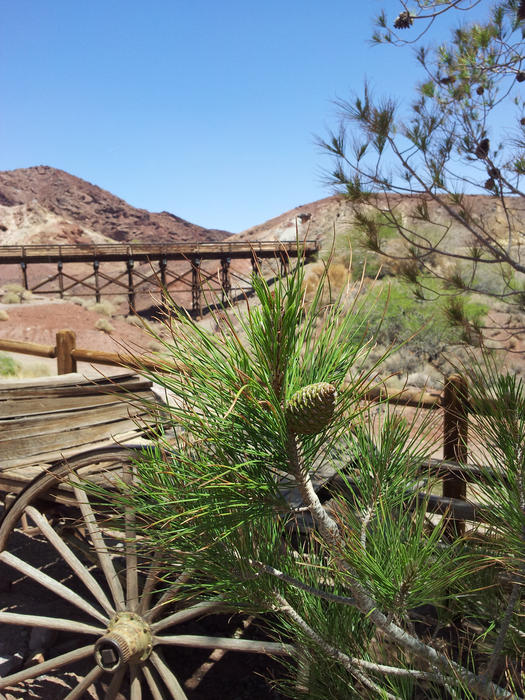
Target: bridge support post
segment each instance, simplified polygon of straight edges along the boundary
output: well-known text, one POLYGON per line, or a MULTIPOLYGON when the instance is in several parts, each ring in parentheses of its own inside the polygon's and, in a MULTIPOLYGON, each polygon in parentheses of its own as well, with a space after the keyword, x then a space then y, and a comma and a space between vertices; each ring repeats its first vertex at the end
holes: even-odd
POLYGON ((99 303, 101 298, 100 292, 99 281, 99 260, 95 258, 93 262, 94 278, 95 291, 95 295, 96 303, 99 303))
POLYGON ((28 290, 28 285, 27 268, 27 264, 25 260, 22 260, 20 263, 22 274, 23 281, 23 285, 26 290, 28 290))
POLYGON ((221 258, 221 264, 220 275, 222 294, 222 303, 225 303, 229 300, 231 291, 231 283, 229 270, 231 261, 230 256, 225 258, 221 258))
POLYGON ((201 261, 198 257, 192 260, 192 311, 195 318, 200 318, 202 315, 202 302, 201 297, 202 291, 201 284, 200 269, 201 261))
POLYGON ((162 256, 159 261, 159 272, 161 288, 161 309, 165 312, 167 308, 167 295, 166 278, 167 260, 166 256, 162 256))
POLYGON ((130 315, 135 313, 135 294, 133 273, 134 261, 131 256, 127 258, 126 264, 128 276, 128 307, 130 315))
POLYGON ((58 273, 58 277, 59 291, 60 298, 64 298, 64 291, 63 270, 63 262, 61 259, 57 264, 58 273))
POLYGON ((288 274, 289 270, 289 257, 286 251, 281 251, 279 256, 280 262, 280 274, 281 276, 285 276, 288 274))

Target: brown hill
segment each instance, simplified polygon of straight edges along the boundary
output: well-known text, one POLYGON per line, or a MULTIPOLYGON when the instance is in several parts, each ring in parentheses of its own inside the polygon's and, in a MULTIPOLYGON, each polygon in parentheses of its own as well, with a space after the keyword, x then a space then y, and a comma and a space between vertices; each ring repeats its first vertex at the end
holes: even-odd
POLYGON ((61 170, 45 166, 0 172, 0 245, 42 244, 109 243, 116 242, 167 243, 221 240, 231 234, 225 231, 204 228, 167 212, 155 213, 133 207, 120 198, 90 183, 61 170))
MULTIPOLYGON (((294 240, 298 232, 300 238, 323 240, 328 245, 334 236, 350 233, 353 227, 354 216, 351 203, 340 194, 295 207, 296 208, 240 233, 236 238, 246 240, 274 240, 287 241, 294 240)), ((401 216, 405 225, 414 227, 420 234, 438 232, 441 236, 447 227, 447 241, 455 250, 471 244, 472 240, 464 226, 453 220, 443 207, 431 200, 427 200, 431 223, 423 223, 412 218, 416 207, 421 201, 420 196, 389 195, 389 202, 401 216)), ((525 203, 522 198, 506 198, 507 212, 496 197, 488 195, 466 195, 465 204, 476 218, 497 237, 507 242, 509 217, 517 239, 524 234, 525 224, 525 203)), ((379 197, 378 206, 386 208, 386 202, 384 198, 379 197)))

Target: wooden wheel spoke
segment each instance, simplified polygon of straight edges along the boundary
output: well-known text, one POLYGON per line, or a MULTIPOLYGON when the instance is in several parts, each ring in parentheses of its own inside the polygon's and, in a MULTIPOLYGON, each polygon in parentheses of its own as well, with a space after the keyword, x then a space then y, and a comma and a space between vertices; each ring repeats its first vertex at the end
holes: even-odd
POLYGON ((103 672, 99 666, 95 666, 77 685, 63 700, 77 700, 80 698, 82 698, 85 692, 99 677, 103 672))
POLYGON ((77 594, 58 581, 12 554, 6 551, 0 553, 0 561, 16 569, 33 580, 47 588, 93 617, 106 624, 108 620, 107 616, 96 609, 77 594))
POLYGON ((0 678, 0 689, 15 685, 26 680, 32 679, 49 672, 92 655, 94 650, 94 645, 90 645, 67 653, 22 670, 13 674, 0 678))
POLYGON ((91 539, 115 603, 117 610, 125 610, 125 601, 123 589, 113 564, 110 554, 98 525, 92 508, 86 493, 80 488, 73 484, 74 492, 91 539))
POLYGON ((116 672, 113 676, 109 686, 104 696, 104 700, 115 700, 120 690, 127 668, 123 667, 116 672))
POLYGON ((33 521, 39 528, 41 532, 93 595, 111 618, 115 611, 103 590, 99 584, 86 567, 71 550, 60 536, 54 530, 45 516, 32 506, 28 506, 25 511, 33 521))
POLYGON ((104 634, 105 629, 82 623, 74 620, 52 617, 5 612, 0 612, 0 623, 25 626, 33 626, 75 633, 98 635, 104 634))
POLYGON ((149 609, 154 588, 158 580, 158 576, 160 572, 159 562, 160 558, 160 554, 156 551, 153 556, 153 559, 149 567, 148 572, 141 595, 137 610, 138 614, 142 614, 149 609))
POLYGON ((199 603, 188 608, 174 613, 150 626, 154 633, 157 633, 165 628, 175 624, 181 624, 205 613, 208 613, 220 608, 223 603, 219 601, 212 601, 199 603))
POLYGON ((172 697, 172 700, 188 700, 186 695, 178 680, 169 668, 161 656, 155 651, 153 651, 150 656, 150 661, 157 671, 159 675, 165 684, 172 697))
POLYGON ((209 649, 221 649, 227 651, 231 651, 277 655, 291 655, 294 650, 293 646, 279 643, 254 640, 238 639, 227 637, 221 637, 198 635, 169 635, 171 636, 154 637, 154 643, 157 644, 209 649))
POLYGON ((145 664, 142 668, 142 671, 147 683, 149 689, 151 693, 153 700, 165 700, 165 696, 162 690, 158 686, 156 681, 148 665, 145 664))
MULTIPOLYGON (((133 507, 126 507, 125 512, 125 537, 126 565, 126 597, 128 609, 134 611, 138 608, 138 580, 137 557, 136 534, 136 517, 133 507)), ((133 479, 132 465, 126 465, 124 472, 124 483, 131 487, 133 479)))
POLYGON ((142 690, 140 677, 138 667, 136 664, 130 665, 130 700, 142 700, 142 690))

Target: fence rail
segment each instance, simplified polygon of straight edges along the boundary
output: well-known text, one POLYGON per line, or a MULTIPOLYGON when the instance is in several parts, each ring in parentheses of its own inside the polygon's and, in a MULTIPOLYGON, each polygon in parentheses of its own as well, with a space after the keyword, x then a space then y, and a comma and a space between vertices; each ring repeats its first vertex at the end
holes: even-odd
MULTIPOLYGON (((407 389, 389 394, 384 390, 376 389, 365 394, 365 399, 379 402, 386 399, 393 404, 418 407, 430 410, 443 409, 443 460, 433 460, 423 468, 430 474, 442 479, 443 495, 420 495, 425 499, 428 511, 442 515, 447 518, 447 530, 451 538, 464 533, 466 520, 483 520, 483 512, 475 505, 466 500, 467 483, 479 475, 479 470, 472 466, 466 466, 468 435, 467 431, 469 404, 466 381, 459 374, 449 376, 441 394, 414 389, 407 389)), ((143 368, 164 371, 182 371, 182 367, 168 361, 160 362, 147 357, 113 353, 77 348, 75 332, 61 329, 56 335, 56 344, 52 346, 13 340, 0 339, 0 350, 49 358, 56 358, 58 375, 77 371, 77 361, 103 365, 118 366, 139 370, 143 368)))

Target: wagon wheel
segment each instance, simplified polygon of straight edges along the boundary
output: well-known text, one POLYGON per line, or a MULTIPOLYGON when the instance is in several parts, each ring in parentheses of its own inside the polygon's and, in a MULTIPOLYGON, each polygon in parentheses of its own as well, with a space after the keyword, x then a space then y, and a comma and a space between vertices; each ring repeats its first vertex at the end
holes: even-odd
POLYGON ((161 648, 178 646, 208 649, 218 649, 277 655, 290 653, 289 646, 269 642, 200 635, 178 635, 176 626, 221 609, 220 601, 192 603, 174 612, 168 604, 180 590, 188 575, 182 572, 169 588, 164 581, 160 598, 155 597, 160 571, 154 560, 141 565, 141 556, 136 547, 134 516, 130 508, 124 509, 125 537, 122 544, 124 564, 122 572, 117 574, 111 542, 115 533, 109 534, 100 514, 95 512, 89 494, 79 483, 98 466, 99 472, 119 468, 130 475, 134 451, 116 446, 90 451, 58 464, 38 477, 21 493, 5 515, 0 525, 0 561, 34 583, 36 600, 39 586, 52 590, 67 611, 65 617, 48 617, 25 612, 0 611, 0 623, 59 631, 71 635, 72 640, 85 636, 86 641, 72 650, 0 678, 0 689, 16 686, 83 661, 89 661, 89 670, 63 700, 77 700, 92 686, 103 687, 103 698, 110 700, 129 690, 129 700, 141 700, 143 688, 148 688, 153 699, 188 700, 183 688, 165 661, 161 648), (51 488, 56 488, 66 477, 71 486, 70 494, 74 505, 80 512, 79 523, 86 533, 89 546, 103 580, 99 582, 89 566, 59 534, 57 525, 46 517, 46 508, 37 507, 51 488), (47 561, 59 560, 66 563, 74 583, 66 585, 43 571, 44 566, 37 568, 8 550, 10 538, 24 514, 44 537, 47 561), (80 581, 82 594, 76 592, 80 581))

